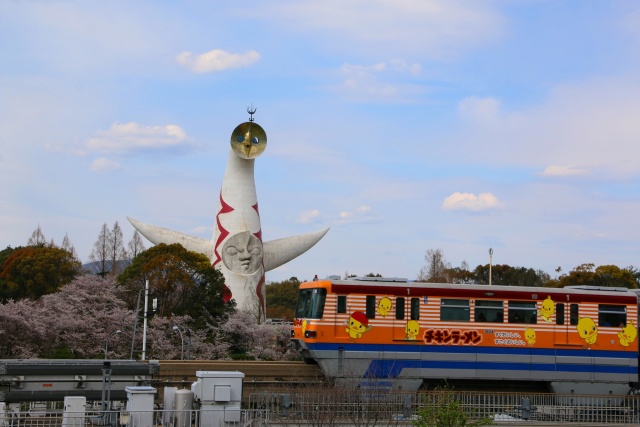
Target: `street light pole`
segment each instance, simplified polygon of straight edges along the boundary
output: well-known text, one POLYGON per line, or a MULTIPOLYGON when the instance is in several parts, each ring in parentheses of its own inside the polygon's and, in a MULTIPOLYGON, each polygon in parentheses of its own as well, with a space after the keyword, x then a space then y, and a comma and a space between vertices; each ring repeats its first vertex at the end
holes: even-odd
POLYGON ((108 345, 110 338, 114 335, 123 333, 122 332, 122 330, 115 330, 117 331, 113 331, 107 338, 105 342, 104 351, 104 357, 105 361, 107 359, 108 351, 108 345))
POLYGON ((185 334, 186 334, 188 338, 187 355, 187 360, 190 360, 191 341, 191 332, 189 328, 187 326, 185 329, 185 334))
POLYGON ((489 285, 493 284, 492 283, 492 260, 493 250, 491 247, 489 250, 490 259, 490 263, 489 280, 489 285))
POLYGON ((179 332, 181 339, 181 360, 184 360, 184 340, 183 335, 180 329, 177 325, 174 325, 172 329, 179 332))

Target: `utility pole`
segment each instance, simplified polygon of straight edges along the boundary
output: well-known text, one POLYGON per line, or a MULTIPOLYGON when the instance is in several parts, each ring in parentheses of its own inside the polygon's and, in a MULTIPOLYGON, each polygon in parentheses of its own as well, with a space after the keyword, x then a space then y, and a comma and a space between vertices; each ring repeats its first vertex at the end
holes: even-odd
POLYGON ((148 315, 148 308, 149 286, 149 280, 146 280, 145 287, 144 311, 143 330, 143 334, 142 351, 141 360, 144 361, 146 356, 146 342, 148 315))

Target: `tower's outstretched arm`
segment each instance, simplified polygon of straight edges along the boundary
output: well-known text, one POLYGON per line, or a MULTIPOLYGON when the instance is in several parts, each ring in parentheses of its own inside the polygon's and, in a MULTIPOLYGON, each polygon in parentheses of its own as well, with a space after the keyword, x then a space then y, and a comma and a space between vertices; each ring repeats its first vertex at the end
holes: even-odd
MULTIPOLYGON (((328 232, 329 228, 306 234, 283 238, 263 243, 264 254, 263 259, 265 271, 269 271, 282 265, 302 254, 312 247, 328 232)), ((164 243, 167 244, 179 243, 188 250, 206 255, 212 261, 213 257, 214 242, 213 241, 189 235, 161 227, 150 225, 127 216, 130 223, 147 239, 154 244, 164 243)))
POLYGON ((312 247, 328 232, 329 228, 311 233, 283 238, 263 243, 264 253, 263 260, 265 271, 269 271, 280 266, 297 257, 312 247))
POLYGON ((211 260, 213 256, 213 249, 214 245, 212 241, 189 235, 161 227, 150 225, 127 216, 128 221, 146 238, 153 244, 157 244, 161 243, 168 244, 179 243, 188 250, 206 255, 211 260))

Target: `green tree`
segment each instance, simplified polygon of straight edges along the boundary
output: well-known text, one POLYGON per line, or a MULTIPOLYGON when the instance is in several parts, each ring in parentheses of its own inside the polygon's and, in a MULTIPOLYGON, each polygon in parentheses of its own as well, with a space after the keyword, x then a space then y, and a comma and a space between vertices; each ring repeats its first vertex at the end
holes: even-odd
POLYGON ((144 289, 146 280, 149 280, 151 294, 158 299, 158 314, 162 316, 181 315, 187 315, 194 319, 194 328, 199 327, 233 308, 234 304, 224 304, 223 295, 225 291, 223 275, 211 266, 210 261, 205 255, 189 251, 179 244, 159 244, 135 256, 132 262, 117 279, 118 286, 123 290, 122 298, 128 303, 130 308, 135 308, 138 293, 144 289))
POLYGON ((632 275, 633 276, 637 286, 640 287, 640 269, 637 268, 633 266, 630 266, 626 268, 632 275))
POLYGON ((14 250, 5 260, 0 274, 0 278, 3 282, 3 298, 19 299, 24 298, 37 299, 43 295, 55 292, 62 286, 70 282, 80 273, 81 263, 68 251, 57 247, 39 246, 34 246, 14 250))
POLYGON ((294 311, 297 300, 299 286, 301 282, 294 276, 289 279, 281 282, 273 282, 266 286, 266 312, 267 318, 280 318, 292 321, 294 318, 294 311))
POLYGON ((568 274, 562 275, 556 280, 548 280, 545 285, 551 287, 582 286, 617 287, 623 287, 633 289, 637 288, 638 284, 632 270, 628 269, 622 269, 614 265, 605 265, 594 268, 596 264, 590 263, 586 263, 578 266, 568 274))
MULTIPOLYGON (((507 265, 493 265, 491 268, 491 281, 492 285, 510 286, 542 286, 551 279, 548 274, 541 270, 535 270, 531 268, 521 267, 514 267, 507 265)), ((489 284, 489 279, 490 265, 478 265, 474 271, 476 278, 476 283, 489 284)))
POLYGON ((486 418, 476 419, 473 412, 464 408, 456 398, 454 392, 448 387, 436 388, 435 393, 428 394, 423 402, 423 406, 417 413, 417 418, 412 422, 415 427, 475 427, 493 424, 493 420, 486 418))
POLYGON ((462 266, 451 268, 446 270, 446 276, 450 279, 452 283, 457 284, 473 284, 477 283, 476 276, 473 272, 462 266))

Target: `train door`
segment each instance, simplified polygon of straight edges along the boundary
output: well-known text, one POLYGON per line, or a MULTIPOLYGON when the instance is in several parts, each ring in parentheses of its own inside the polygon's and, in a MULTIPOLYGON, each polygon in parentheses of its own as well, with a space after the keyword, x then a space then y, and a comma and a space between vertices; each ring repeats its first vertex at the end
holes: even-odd
POLYGON ((563 303, 556 303, 556 324, 554 330, 554 340, 556 345, 581 345, 582 343, 581 339, 576 329, 579 318, 579 305, 576 303, 567 304, 563 303))
POLYGON ((420 339, 419 335, 420 327, 419 323, 420 315, 420 298, 415 297, 409 298, 398 297, 396 300, 396 310, 393 329, 393 340, 405 340, 415 341, 420 339))
POLYGON ((395 297, 395 316, 393 322, 393 340, 406 340, 406 333, 405 329, 408 315, 407 310, 405 303, 406 299, 403 297, 395 297))
POLYGON ((335 318, 334 325, 334 333, 336 338, 343 339, 341 338, 348 339, 348 334, 346 330, 349 318, 347 303, 347 295, 337 295, 336 308, 335 318))

